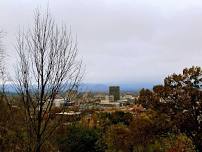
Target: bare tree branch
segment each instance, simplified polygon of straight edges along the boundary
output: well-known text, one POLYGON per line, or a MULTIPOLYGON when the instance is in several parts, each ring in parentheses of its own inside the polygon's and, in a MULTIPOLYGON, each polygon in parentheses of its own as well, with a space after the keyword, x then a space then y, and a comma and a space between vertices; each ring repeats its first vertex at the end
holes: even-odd
POLYGON ((53 20, 48 11, 43 17, 37 9, 35 14, 34 21, 34 26, 25 33, 24 32, 20 32, 17 39, 17 44, 16 49, 18 53, 19 60, 18 67, 17 79, 18 85, 18 92, 21 96, 22 101, 24 106, 27 123, 27 130, 34 130, 29 134, 34 140, 34 146, 33 150, 37 152, 41 150, 42 145, 46 140, 54 131, 60 123, 59 119, 54 125, 50 125, 50 113, 55 99, 57 94, 77 89, 82 77, 82 73, 81 70, 82 66, 82 62, 77 60, 78 49, 77 48, 77 42, 73 41, 72 37, 71 32, 68 32, 66 26, 58 27, 53 20))

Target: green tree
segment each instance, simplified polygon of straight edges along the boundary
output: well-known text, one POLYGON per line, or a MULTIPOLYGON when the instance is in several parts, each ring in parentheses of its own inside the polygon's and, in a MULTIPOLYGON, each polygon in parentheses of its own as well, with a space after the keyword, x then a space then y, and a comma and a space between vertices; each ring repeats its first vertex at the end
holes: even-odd
POLYGON ((125 125, 129 125, 133 118, 132 114, 127 112, 120 111, 116 111, 114 112, 109 115, 110 122, 111 120, 112 124, 116 124, 120 123, 125 125))
POLYGON ((101 134, 99 130, 94 128, 89 128, 79 125, 73 125, 68 128, 67 134, 65 134, 61 140, 61 135, 58 140, 59 146, 59 150, 62 152, 104 152, 105 145, 103 145, 100 139, 101 139, 101 134))

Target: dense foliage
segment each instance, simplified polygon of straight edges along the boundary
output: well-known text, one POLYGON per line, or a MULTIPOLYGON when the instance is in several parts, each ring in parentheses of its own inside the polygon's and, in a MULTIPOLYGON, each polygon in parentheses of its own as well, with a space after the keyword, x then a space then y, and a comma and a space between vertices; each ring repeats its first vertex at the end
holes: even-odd
POLYGON ((153 91, 147 90, 141 90, 140 94, 139 103, 143 104, 147 109, 152 109, 162 114, 166 114, 170 118, 170 122, 172 122, 174 127, 176 127, 180 132, 184 133, 193 140, 194 143, 201 152, 202 150, 202 93, 201 89, 202 81, 202 71, 200 67, 193 67, 189 69, 184 69, 182 74, 173 74, 164 79, 164 85, 154 86, 153 91))
MULTIPOLYGON (((198 67, 193 67, 189 69, 184 69, 182 74, 173 74, 167 77, 163 85, 154 86, 153 90, 143 89, 140 92, 138 102, 130 107, 136 108, 138 103, 143 106, 143 110, 131 110, 122 111, 118 110, 114 111, 92 111, 94 110, 82 113, 81 118, 71 119, 64 119, 62 125, 57 128, 56 131, 47 141, 42 147, 42 152, 51 151, 72 152, 187 152, 202 151, 202 101, 201 82, 202 70, 198 67)), ((23 110, 21 105, 17 104, 19 99, 18 97, 9 96, 9 98, 1 94, 0 109, 0 151, 4 152, 11 151, 27 151, 29 142, 27 137, 25 121, 23 117, 23 110), (7 103, 7 100, 13 101, 14 106, 10 107, 7 103)), ((60 110, 55 108, 51 113, 54 116, 50 119, 53 124, 55 119, 54 114, 60 110)))
POLYGON ((59 148, 61 152, 102 152, 105 151, 101 148, 105 148, 101 144, 99 140, 100 140, 100 132, 98 129, 90 128, 85 127, 80 125, 70 125, 67 129, 67 133, 62 135, 58 137, 59 148))

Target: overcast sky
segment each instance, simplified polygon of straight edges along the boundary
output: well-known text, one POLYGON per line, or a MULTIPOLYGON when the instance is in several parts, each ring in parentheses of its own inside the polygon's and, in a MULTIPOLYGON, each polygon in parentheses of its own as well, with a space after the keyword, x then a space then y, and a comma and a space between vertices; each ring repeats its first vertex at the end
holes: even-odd
POLYGON ((157 83, 162 81, 165 76, 175 72, 181 72, 184 67, 189 67, 193 65, 202 66, 202 0, 48 0, 0 0, 0 28, 6 32, 4 40, 5 47, 8 55, 8 62, 12 61, 9 68, 12 72, 16 54, 14 48, 16 35, 20 27, 26 28, 32 24, 33 12, 35 8, 46 9, 48 4, 52 14, 58 23, 64 23, 71 27, 73 35, 77 37, 79 46, 79 54, 83 61, 86 67, 86 73, 84 81, 94 83, 135 83, 140 82, 157 83))

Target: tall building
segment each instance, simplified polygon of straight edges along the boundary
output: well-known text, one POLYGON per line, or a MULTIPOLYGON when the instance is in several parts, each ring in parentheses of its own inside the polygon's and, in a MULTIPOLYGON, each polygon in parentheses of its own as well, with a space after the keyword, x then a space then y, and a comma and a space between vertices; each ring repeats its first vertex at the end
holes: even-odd
POLYGON ((120 100, 120 87, 118 86, 110 86, 109 89, 109 95, 113 95, 114 97, 114 101, 120 100))

